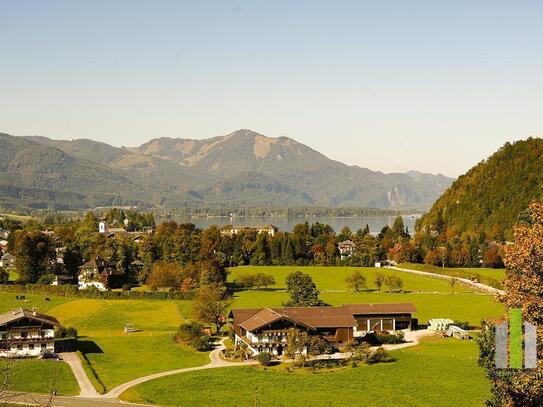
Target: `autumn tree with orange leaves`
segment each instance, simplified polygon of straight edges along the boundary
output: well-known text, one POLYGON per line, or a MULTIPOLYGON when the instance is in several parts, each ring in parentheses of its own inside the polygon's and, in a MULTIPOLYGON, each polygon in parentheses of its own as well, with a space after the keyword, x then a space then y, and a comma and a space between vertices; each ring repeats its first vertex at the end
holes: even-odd
POLYGON ((538 363, 536 369, 496 369, 494 365, 494 331, 492 326, 488 325, 479 338, 480 356, 480 364, 484 366, 492 383, 492 398, 486 402, 488 406, 527 407, 543 406, 543 202, 533 202, 530 206, 530 218, 514 227, 514 244, 504 247, 504 262, 507 268, 506 278, 503 285, 507 293, 499 298, 504 305, 507 311, 512 308, 522 308, 523 320, 537 326, 537 337, 538 345, 537 349, 538 363))

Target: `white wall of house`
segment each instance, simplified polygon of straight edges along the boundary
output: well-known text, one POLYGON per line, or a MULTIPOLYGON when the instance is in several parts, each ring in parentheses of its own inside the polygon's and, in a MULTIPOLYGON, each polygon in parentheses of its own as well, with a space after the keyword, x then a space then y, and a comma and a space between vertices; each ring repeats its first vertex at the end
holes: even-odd
POLYGON ((45 341, 33 343, 11 344, 10 349, 0 350, 0 357, 33 357, 38 356, 45 351, 54 352, 54 340, 49 339, 45 341))
POLYGON ((97 289, 101 291, 105 291, 107 290, 103 283, 99 281, 86 281, 81 277, 83 276, 79 276, 78 281, 78 288, 81 289, 86 289, 92 286, 96 287, 97 289))

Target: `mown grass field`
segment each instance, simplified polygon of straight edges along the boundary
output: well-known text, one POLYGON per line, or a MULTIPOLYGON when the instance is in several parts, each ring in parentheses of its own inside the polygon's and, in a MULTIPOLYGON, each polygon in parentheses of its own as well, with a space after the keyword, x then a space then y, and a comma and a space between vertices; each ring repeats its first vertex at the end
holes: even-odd
MULTIPOLYGON (((368 267, 369 268, 341 267, 317 267, 310 266, 306 267, 286 266, 245 266, 231 269, 228 280, 232 282, 241 274, 249 274, 259 272, 269 274, 274 276, 276 284, 269 287, 283 289, 286 287, 285 281, 288 274, 297 270, 299 270, 307 274, 311 275, 317 286, 322 291, 348 291, 349 289, 345 279, 356 270, 360 271, 366 277, 367 283, 366 291, 377 291, 374 281, 377 273, 381 273, 386 276, 391 275, 395 275, 400 276, 403 282, 403 290, 410 292, 451 292, 449 282, 438 279, 433 279, 412 274, 404 273, 389 269, 368 267)), ((457 285, 456 292, 473 292, 474 290, 470 287, 457 285)), ((386 286, 381 289, 386 292, 386 286)))
POLYGON ((489 392, 489 385, 482 370, 477 364, 477 347, 474 341, 459 341, 452 339, 432 339, 415 347, 392 352, 395 362, 369 366, 365 365, 329 373, 288 373, 279 368, 265 370, 261 367, 224 368, 183 374, 159 379, 145 383, 127 391, 121 396, 125 401, 144 402, 168 406, 246 406, 255 405, 255 395, 259 406, 320 407, 364 405, 362 406, 481 406, 489 392))
MULTIPOLYGON (((19 359, 13 361, 10 373, 11 381, 8 388, 13 391, 43 393, 47 393, 50 388, 54 388, 58 395, 75 395, 79 394, 79 388, 76 380, 68 364, 62 361, 30 359, 19 359)), ((5 360, 0 363, 0 368, 5 368, 5 360)))
POLYGON ((88 375, 99 392, 103 392, 132 379, 161 371, 204 364, 208 362, 207 354, 194 351, 190 348, 176 344, 172 338, 182 321, 177 304, 172 301, 128 300, 108 300, 78 299, 58 306, 50 310, 50 314, 55 315, 64 326, 76 326, 80 334, 79 347, 85 360, 84 364, 88 375), (123 332, 125 323, 134 323, 137 332, 128 334, 123 332))
POLYGON ((448 281, 405 273, 388 269, 366 268, 357 268, 366 276, 368 289, 358 293, 349 290, 345 281, 346 277, 356 269, 354 268, 314 267, 287 267, 241 267, 230 270, 229 280, 234 281, 238 274, 262 272, 273 275, 277 283, 268 290, 245 290, 234 292, 234 307, 263 307, 270 306, 277 307, 282 305, 288 301, 288 294, 284 291, 286 275, 294 271, 299 270, 311 275, 321 293, 321 298, 326 302, 332 305, 355 303, 413 302, 417 308, 417 312, 414 316, 419 319, 420 324, 426 323, 430 318, 449 318, 456 320, 468 321, 472 326, 478 326, 482 318, 490 318, 498 316, 503 312, 503 306, 491 295, 480 292, 472 288, 457 284, 452 295, 450 285, 448 281), (403 280, 405 293, 390 293, 383 287, 381 292, 377 291, 374 283, 375 275, 379 272, 388 275, 397 275, 403 280))
MULTIPOLYGON (((15 307, 35 308, 58 318, 63 325, 77 327, 80 337, 79 346, 87 374, 100 393, 132 379, 161 371, 207 364, 208 355, 174 343, 172 337, 183 320, 192 316, 192 301, 130 300, 110 300, 80 299, 50 296, 47 302, 44 294, 25 294, 27 301, 17 301, 15 293, 0 292, 0 310, 9 310, 15 307), (130 334, 123 333, 125 323, 134 323, 138 332, 130 334)), ((349 291, 345 279, 355 268, 313 267, 239 267, 231 270, 229 281, 233 281, 239 273, 265 272, 274 275, 276 284, 268 290, 244 290, 235 292, 232 307, 254 307, 281 306, 289 299, 285 290, 285 278, 291 271, 300 270, 311 275, 321 291, 321 299, 332 305, 351 303, 413 302, 419 310, 415 315, 422 324, 429 318, 442 317, 468 321, 473 325, 478 325, 481 319, 500 315, 503 311, 501 304, 493 301, 492 296, 457 285, 454 296, 447 281, 382 269, 366 268, 360 269, 367 277, 368 289, 359 293, 349 291), (373 284, 376 272, 399 275, 403 280, 405 293, 378 292, 373 284)), ((419 379, 421 387, 434 386, 436 379, 420 375, 414 365, 418 347, 398 353, 398 361, 386 366, 374 366, 333 373, 328 382, 320 383, 317 375, 312 379, 293 379, 307 392, 313 386, 338 386, 345 381, 354 380, 367 386, 369 395, 374 394, 385 375, 392 375, 388 381, 395 382, 396 368, 400 369, 398 382, 401 389, 408 391, 410 386, 406 376, 410 369, 419 379), (376 372, 375 380, 368 372, 376 372)), ((268 378, 278 386, 283 386, 284 374, 280 372, 267 372, 245 368, 224 369, 224 377, 205 372, 190 374, 188 381, 210 380, 218 385, 224 380, 231 380, 224 391, 230 391, 232 382, 240 383, 247 379, 253 388, 268 378)), ((427 344, 430 354, 424 361, 424 370, 432 371, 432 363, 441 358, 457 363, 457 355, 476 355, 473 347, 463 351, 462 345, 454 345, 452 350, 438 344, 427 344)), ((47 377, 41 369, 50 370, 53 366, 35 360, 23 370, 47 377)), ((200 399, 196 391, 190 391, 194 400, 181 398, 183 402, 205 405, 208 390, 204 389, 200 399)), ((62 376, 61 391, 71 395, 73 379, 68 369, 66 377, 62 376)), ((169 383, 148 383, 150 392, 170 393, 169 383)), ((48 384, 35 379, 31 384, 21 383, 33 387, 25 390, 47 392, 48 384)), ((259 404, 264 405, 297 405, 284 398, 274 399, 263 387, 262 394, 280 404, 259 404)), ((459 384, 454 376, 452 390, 443 389, 448 398, 456 396, 452 392, 459 384)), ((344 403, 357 399, 346 396, 344 403)), ((319 397, 330 393, 325 388, 319 397)), ((253 393, 242 395, 248 398, 253 393)))
POLYGON ((432 273, 440 274, 471 279, 475 277, 482 283, 502 290, 503 286, 502 282, 505 278, 506 274, 506 269, 482 268, 450 268, 446 267, 444 268, 423 264, 407 263, 403 263, 398 266, 400 267, 432 273))

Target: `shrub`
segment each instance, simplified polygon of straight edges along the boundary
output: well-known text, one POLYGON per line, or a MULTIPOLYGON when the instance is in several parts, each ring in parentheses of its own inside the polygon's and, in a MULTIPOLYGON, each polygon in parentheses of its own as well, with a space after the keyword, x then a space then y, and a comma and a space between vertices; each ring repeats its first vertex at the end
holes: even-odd
POLYGON ((130 285, 128 284, 123 284, 122 287, 122 291, 130 291, 131 289, 130 285))
POLYGON ((203 352, 208 351, 212 349, 212 339, 211 337, 206 335, 202 335, 202 336, 192 339, 188 344, 192 347, 197 351, 203 352))
POLYGON ((266 352, 262 352, 258 354, 256 358, 259 363, 264 366, 268 366, 270 363, 272 359, 272 355, 270 353, 266 352))
POLYGON ((385 332, 377 332, 376 335, 376 339, 379 344, 396 344, 403 343, 405 342, 404 338, 404 334, 403 332, 399 332, 396 334, 392 334, 385 332))
POLYGON ((381 363, 389 361, 390 359, 388 352, 381 347, 380 347, 368 355, 366 362, 369 364, 381 363))
POLYGON ((56 331, 55 333, 55 337, 58 338, 77 338, 78 333, 76 328, 74 327, 69 327, 59 326, 56 331))
POLYGON ((200 322, 192 321, 190 322, 181 324, 175 337, 177 341, 185 342, 189 342, 200 337, 204 336, 203 326, 200 322))
POLYGON ((0 284, 7 284, 9 280, 9 274, 4 268, 0 267, 0 284))

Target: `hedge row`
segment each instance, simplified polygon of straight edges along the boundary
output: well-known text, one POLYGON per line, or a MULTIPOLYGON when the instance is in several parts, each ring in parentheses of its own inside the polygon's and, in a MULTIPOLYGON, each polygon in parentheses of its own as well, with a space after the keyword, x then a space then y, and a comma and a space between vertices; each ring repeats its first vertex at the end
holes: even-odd
POLYGON ((161 300, 190 300, 195 298, 195 292, 183 292, 127 291, 110 291, 88 290, 79 290, 77 286, 71 285, 64 285, 58 286, 34 284, 28 284, 24 285, 20 284, 0 284, 0 292, 26 293, 33 294, 44 294, 65 297, 87 298, 96 299, 138 299, 161 300))

